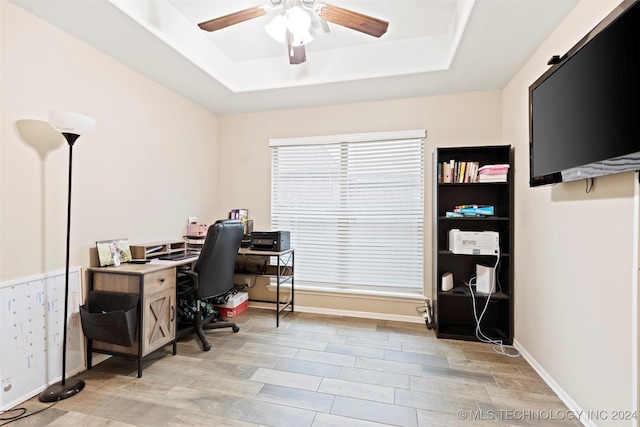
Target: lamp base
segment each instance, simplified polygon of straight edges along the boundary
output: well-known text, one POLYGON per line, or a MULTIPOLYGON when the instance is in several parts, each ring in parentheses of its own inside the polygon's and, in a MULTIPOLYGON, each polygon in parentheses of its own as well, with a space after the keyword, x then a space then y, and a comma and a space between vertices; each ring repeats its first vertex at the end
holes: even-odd
POLYGON ((80 379, 68 379, 63 386, 60 382, 51 385, 42 392, 39 396, 39 401, 44 402, 53 402, 65 399, 73 396, 81 391, 85 387, 85 382, 80 379))

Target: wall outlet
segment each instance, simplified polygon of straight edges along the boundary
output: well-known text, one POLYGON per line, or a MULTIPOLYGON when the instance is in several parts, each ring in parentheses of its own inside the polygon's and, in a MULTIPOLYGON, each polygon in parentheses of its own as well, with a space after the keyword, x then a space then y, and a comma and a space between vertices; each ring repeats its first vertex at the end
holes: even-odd
POLYGON ((245 286, 249 287, 251 284, 251 278, 246 277, 245 276, 244 281, 245 286))

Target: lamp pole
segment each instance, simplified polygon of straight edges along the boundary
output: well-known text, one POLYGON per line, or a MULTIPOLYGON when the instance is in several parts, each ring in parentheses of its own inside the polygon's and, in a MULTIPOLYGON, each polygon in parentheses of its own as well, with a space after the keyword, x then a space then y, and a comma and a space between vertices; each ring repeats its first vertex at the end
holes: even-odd
POLYGON ((39 396, 40 402, 53 402, 68 398, 80 392, 85 387, 85 382, 81 379, 75 378, 67 381, 66 376, 67 319, 68 313, 69 287, 70 247, 71 207, 73 145, 82 132, 80 130, 88 131, 92 129, 95 124, 95 120, 91 118, 75 113, 68 113, 52 112, 50 115, 50 123, 60 131, 65 138, 69 146, 68 179, 67 227, 66 236, 65 286, 62 353, 62 378, 59 383, 55 383, 46 388, 39 396))
MULTIPOLYGON (((66 251, 65 280, 65 293, 64 312, 65 326, 63 330, 63 346, 62 369, 62 379, 61 384, 64 388, 66 377, 66 354, 67 332, 66 320, 68 315, 68 299, 70 259, 70 237, 71 215, 72 176, 73 145, 79 136, 79 135, 67 133, 62 133, 69 145, 69 154, 68 187, 67 220, 66 251)), ((84 381, 82 384, 79 391, 84 387, 84 381)))

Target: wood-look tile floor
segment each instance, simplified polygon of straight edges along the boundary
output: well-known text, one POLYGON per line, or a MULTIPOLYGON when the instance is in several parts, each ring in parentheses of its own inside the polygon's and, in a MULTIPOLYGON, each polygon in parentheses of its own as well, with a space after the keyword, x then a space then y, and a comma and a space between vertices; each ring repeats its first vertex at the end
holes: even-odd
MULTIPOLYGON (((516 426, 578 426, 566 407, 523 358, 509 358, 494 352, 489 344, 438 339, 422 324, 299 313, 287 313, 276 329, 274 310, 251 309, 235 320, 241 331, 233 334, 230 329, 207 331, 213 349, 202 352, 194 335, 179 340, 177 356, 171 356, 169 345, 145 358, 142 378, 138 379, 136 362, 114 357, 79 375, 87 384, 82 392, 39 413, 15 422, 11 426, 89 426, 93 427, 160 426, 298 427, 451 426, 511 425, 516 426)), ((30 413, 46 407, 36 397, 20 405, 30 413)))

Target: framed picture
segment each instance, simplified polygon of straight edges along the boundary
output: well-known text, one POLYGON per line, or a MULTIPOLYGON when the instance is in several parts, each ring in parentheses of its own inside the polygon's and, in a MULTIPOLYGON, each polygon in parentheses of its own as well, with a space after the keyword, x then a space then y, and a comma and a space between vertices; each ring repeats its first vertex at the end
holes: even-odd
POLYGON ((121 263, 131 261, 132 257, 128 239, 114 239, 110 240, 104 240, 95 242, 101 267, 113 265, 119 266, 121 263))

